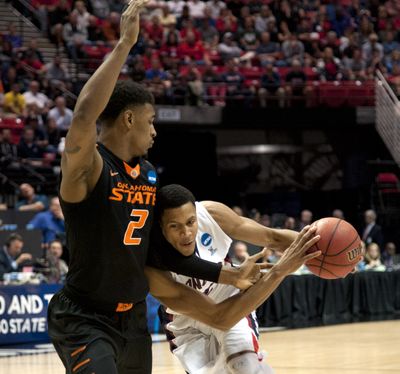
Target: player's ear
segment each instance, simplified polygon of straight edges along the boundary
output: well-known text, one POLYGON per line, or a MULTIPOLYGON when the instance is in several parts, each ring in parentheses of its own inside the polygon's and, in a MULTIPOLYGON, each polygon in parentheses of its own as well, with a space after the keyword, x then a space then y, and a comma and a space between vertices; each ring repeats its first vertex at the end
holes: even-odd
POLYGON ((133 127, 134 123, 135 115, 134 117, 134 113, 131 109, 127 109, 129 110, 124 111, 123 119, 125 126, 129 129, 131 129, 133 127))

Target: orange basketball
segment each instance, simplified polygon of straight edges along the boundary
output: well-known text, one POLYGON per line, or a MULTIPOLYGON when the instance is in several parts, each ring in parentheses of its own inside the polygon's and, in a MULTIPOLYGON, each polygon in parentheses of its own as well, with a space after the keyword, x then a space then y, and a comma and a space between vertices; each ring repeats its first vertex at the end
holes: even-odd
POLYGON ((323 253, 318 257, 307 261, 306 264, 310 271, 321 278, 330 279, 343 278, 352 271, 361 258, 362 254, 361 240, 357 232, 353 226, 347 222, 338 218, 328 217, 314 222, 317 226, 316 234, 321 235, 320 239, 308 252, 319 250, 323 253))

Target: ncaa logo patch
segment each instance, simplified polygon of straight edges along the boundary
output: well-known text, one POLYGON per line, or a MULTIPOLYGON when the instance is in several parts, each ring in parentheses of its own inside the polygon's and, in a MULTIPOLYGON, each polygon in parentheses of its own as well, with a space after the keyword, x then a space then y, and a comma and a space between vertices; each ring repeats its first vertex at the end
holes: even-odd
POLYGON ((204 233, 201 237, 201 241, 202 245, 206 247, 211 245, 212 241, 212 237, 211 236, 209 233, 204 233))
POLYGON ((157 177, 155 171, 152 170, 148 172, 148 180, 151 184, 155 184, 157 181, 157 177))

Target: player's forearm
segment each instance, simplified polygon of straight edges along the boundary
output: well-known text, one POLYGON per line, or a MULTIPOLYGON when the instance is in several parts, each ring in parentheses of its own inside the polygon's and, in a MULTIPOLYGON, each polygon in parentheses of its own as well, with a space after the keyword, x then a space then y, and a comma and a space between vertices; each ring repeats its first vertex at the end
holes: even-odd
POLYGON ((273 249, 285 249, 297 238, 298 234, 298 232, 292 230, 286 229, 271 229, 271 241, 268 245, 273 249))
POLYGON ((237 285, 239 272, 238 269, 230 266, 222 266, 222 267, 219 274, 218 283, 235 286, 237 285))
POLYGON ((210 319, 213 326, 222 330, 227 330, 231 328, 243 318, 259 307, 271 295, 284 279, 285 275, 277 269, 273 269, 266 274, 253 286, 243 293, 241 293, 227 299, 216 305, 216 309, 210 319))
POLYGON ((122 68, 132 47, 131 44, 120 40, 116 46, 107 58, 87 82, 83 88, 78 98, 74 113, 74 123, 78 122, 84 124, 93 124, 98 118, 106 106, 110 98, 122 68))

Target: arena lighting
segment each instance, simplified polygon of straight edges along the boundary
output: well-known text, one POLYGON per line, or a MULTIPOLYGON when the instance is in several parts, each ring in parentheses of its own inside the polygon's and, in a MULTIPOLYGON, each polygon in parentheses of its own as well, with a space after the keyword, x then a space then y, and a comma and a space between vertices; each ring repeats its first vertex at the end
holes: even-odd
POLYGON ((284 153, 289 154, 303 152, 308 150, 312 151, 316 151, 319 153, 332 153, 332 148, 329 144, 313 145, 302 146, 288 145, 280 145, 262 144, 260 145, 244 145, 234 146, 218 147, 217 154, 224 155, 236 155, 259 154, 280 154, 284 153))

